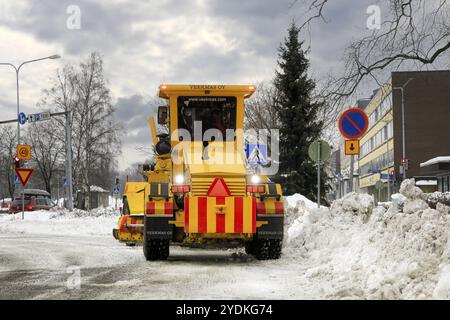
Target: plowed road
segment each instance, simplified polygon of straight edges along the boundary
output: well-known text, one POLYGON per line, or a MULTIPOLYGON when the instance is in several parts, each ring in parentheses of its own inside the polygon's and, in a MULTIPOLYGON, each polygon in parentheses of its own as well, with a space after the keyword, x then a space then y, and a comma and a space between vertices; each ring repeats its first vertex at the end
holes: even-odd
POLYGON ((142 247, 128 247, 119 243, 110 236, 95 237, 85 236, 57 236, 22 234, 1 234, 0 239, 0 299, 175 299, 277 299, 316 298, 320 284, 315 284, 305 278, 301 265, 290 260, 283 259, 275 261, 259 261, 237 250, 213 250, 185 248, 172 246, 170 260, 161 262, 148 262, 143 259, 142 247))

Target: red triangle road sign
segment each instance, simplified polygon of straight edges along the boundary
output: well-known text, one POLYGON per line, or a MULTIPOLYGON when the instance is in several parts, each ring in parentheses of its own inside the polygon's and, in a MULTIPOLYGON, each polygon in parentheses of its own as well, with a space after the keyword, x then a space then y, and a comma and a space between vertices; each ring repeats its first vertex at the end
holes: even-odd
POLYGON ((223 178, 220 177, 215 179, 209 188, 207 192, 207 196, 216 197, 224 197, 229 196, 232 194, 231 193, 225 182, 223 178))
POLYGON ((29 168, 16 168, 15 170, 18 177, 23 187, 25 187, 30 178, 33 171, 33 169, 29 168))

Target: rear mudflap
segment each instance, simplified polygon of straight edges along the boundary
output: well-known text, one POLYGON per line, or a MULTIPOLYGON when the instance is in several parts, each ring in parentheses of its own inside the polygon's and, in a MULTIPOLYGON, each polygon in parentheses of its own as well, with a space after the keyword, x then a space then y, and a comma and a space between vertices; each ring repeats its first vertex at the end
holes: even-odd
POLYGON ((261 239, 278 239, 282 240, 284 232, 284 215, 257 215, 257 222, 268 222, 257 229, 257 237, 261 239))
POLYGON ((174 226, 173 224, 169 224, 169 221, 174 218, 171 216, 167 216, 145 215, 145 224, 144 229, 145 237, 149 239, 172 239, 174 226))

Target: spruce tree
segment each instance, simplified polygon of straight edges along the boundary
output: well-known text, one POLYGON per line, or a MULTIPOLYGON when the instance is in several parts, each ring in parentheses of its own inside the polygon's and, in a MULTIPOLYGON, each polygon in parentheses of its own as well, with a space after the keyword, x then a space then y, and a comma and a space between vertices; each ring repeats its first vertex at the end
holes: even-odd
POLYGON ((280 165, 277 179, 282 185, 284 194, 289 195, 295 193, 300 193, 310 199, 317 199, 317 171, 308 155, 308 147, 315 140, 319 138, 324 123, 318 119, 318 111, 322 106, 320 102, 313 101, 312 94, 315 87, 314 81, 308 77, 309 60, 305 56, 305 52, 302 48, 303 43, 299 39, 299 29, 293 22, 288 29, 288 35, 278 49, 278 69, 275 76, 274 83, 277 90, 277 97, 276 108, 280 121, 280 143, 279 147, 280 155, 280 165))

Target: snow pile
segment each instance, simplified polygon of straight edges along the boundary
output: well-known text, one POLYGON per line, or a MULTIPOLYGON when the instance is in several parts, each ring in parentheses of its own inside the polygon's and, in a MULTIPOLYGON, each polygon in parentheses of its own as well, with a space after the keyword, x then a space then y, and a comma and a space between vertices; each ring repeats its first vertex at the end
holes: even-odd
POLYGON ((439 203, 447 205, 450 205, 450 192, 444 192, 446 193, 438 192, 433 192, 435 193, 427 194, 427 198, 426 200, 430 207, 435 208, 436 208, 437 204, 439 203))
POLYGON ((42 210, 29 212, 25 212, 24 219, 22 221, 22 213, 4 215, 0 217, 0 233, 17 233, 63 235, 108 235, 112 234, 112 229, 116 226, 120 213, 112 208, 99 208, 89 211, 74 209, 72 213, 65 209, 55 209, 48 211, 42 210))
POLYGON ((331 211, 340 214, 349 214, 355 216, 361 217, 364 221, 368 219, 374 207, 374 201, 373 196, 366 194, 360 194, 353 192, 346 195, 340 199, 334 201, 331 207, 331 211))
POLYGON ((401 187, 401 193, 405 198, 403 211, 398 211, 394 205, 387 209, 380 207, 374 207, 373 196, 351 193, 333 203, 330 209, 287 208, 294 211, 300 209, 297 219, 287 228, 284 254, 284 258, 297 260, 306 270, 303 276, 310 281, 316 281, 324 298, 412 299, 421 298, 437 298, 450 299, 450 258, 449 238, 450 222, 448 214, 448 207, 439 204, 436 210, 428 207, 421 190, 414 186, 414 180, 405 180, 401 187))
POLYGON ((304 203, 302 205, 308 209, 313 209, 317 208, 317 203, 310 200, 304 196, 298 193, 295 194, 291 196, 286 196, 285 199, 288 205, 288 207, 293 207, 298 206, 296 205, 300 202, 304 203))

